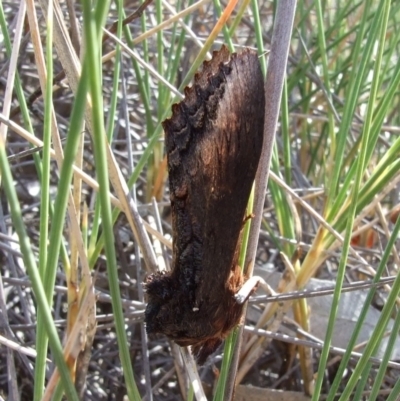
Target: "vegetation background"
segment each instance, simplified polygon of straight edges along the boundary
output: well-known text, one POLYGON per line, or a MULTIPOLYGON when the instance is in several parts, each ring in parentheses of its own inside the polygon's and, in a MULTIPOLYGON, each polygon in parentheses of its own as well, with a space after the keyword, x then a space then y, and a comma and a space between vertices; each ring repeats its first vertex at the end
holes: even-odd
POLYGON ((233 52, 249 46, 257 50, 265 73, 278 4, 294 2, 244 1, 129 1, 55 2, 23 0, 0 2, 1 54, 0 95, 0 262, 0 396, 10 400, 61 399, 64 392, 69 399, 120 400, 127 394, 131 400, 225 399, 237 376, 236 399, 256 400, 258 390, 264 399, 274 399, 270 389, 282 389, 284 399, 302 399, 304 393, 316 400, 399 400, 400 388, 398 335, 400 322, 398 293, 400 289, 398 233, 400 162, 399 109, 400 2, 385 0, 345 1, 298 1, 294 22, 275 144, 273 148, 270 179, 263 212, 256 262, 256 273, 269 279, 274 293, 250 302, 241 351, 234 347, 236 330, 223 349, 198 370, 189 353, 160 337, 147 337, 143 324, 144 298, 142 283, 146 274, 169 264, 171 240, 168 207, 167 175, 161 124, 205 58, 225 42, 233 52), (296 293, 290 298, 281 299, 276 293, 291 293, 316 283, 315 278, 321 280, 316 291, 319 300, 311 307, 308 293, 296 293), (366 336, 365 320, 374 311, 378 312, 366 336), (339 334, 347 334, 345 346, 333 348, 339 334), (317 306, 329 299, 325 317, 317 306), (317 325, 323 335, 312 335, 317 325), (351 298, 344 298, 344 291, 352 291, 351 298))

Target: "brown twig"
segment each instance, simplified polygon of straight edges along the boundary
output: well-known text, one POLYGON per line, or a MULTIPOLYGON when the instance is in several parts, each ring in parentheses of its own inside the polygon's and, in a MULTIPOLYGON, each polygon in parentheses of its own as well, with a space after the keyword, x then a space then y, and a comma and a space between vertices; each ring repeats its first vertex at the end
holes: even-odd
MULTIPOLYGON (((252 275, 258 240, 266 191, 269 169, 276 129, 286 68, 295 10, 296 4, 296 0, 284 0, 278 3, 278 4, 269 59, 267 76, 265 85, 266 99, 265 117, 264 140, 262 153, 258 170, 255 182, 255 198, 253 210, 255 216, 252 222, 246 259, 245 266, 251 266, 248 274, 252 275)), ((227 383, 224 399, 228 401, 232 399, 242 340, 243 326, 240 330, 235 348, 227 383)))

